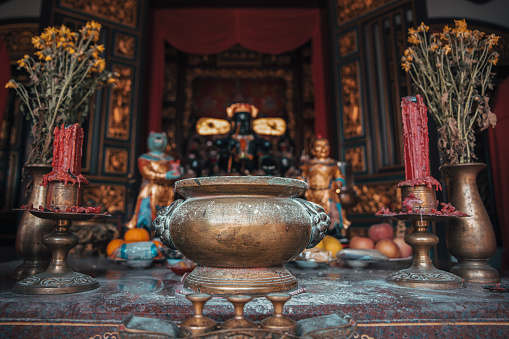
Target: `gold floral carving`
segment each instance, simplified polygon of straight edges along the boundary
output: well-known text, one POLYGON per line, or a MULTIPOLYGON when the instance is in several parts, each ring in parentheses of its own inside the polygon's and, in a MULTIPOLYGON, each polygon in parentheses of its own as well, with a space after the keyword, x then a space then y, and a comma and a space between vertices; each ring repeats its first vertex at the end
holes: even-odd
POLYGON ((94 16, 104 18, 127 26, 134 27, 136 26, 139 1, 137 0, 110 0, 106 1, 102 0, 61 0, 61 6, 82 12, 90 14, 94 16))
POLYGON ((346 149, 345 152, 345 159, 346 161, 351 163, 352 165, 352 171, 355 172, 362 172, 366 171, 367 168, 365 160, 365 147, 363 146, 357 146, 359 147, 354 147, 346 149))
POLYGON ((105 154, 105 172, 112 174, 126 174, 128 166, 128 152, 126 149, 118 148, 107 148, 105 154))
POLYGON ((337 24, 341 25, 379 7, 395 0, 336 0, 336 14, 337 24))
POLYGON ((343 57, 344 56, 357 52, 358 48, 357 39, 357 35, 355 30, 351 30, 339 36, 338 40, 338 44, 339 56, 343 57))
POLYGON ((116 212, 125 212, 125 206, 126 190, 125 186, 119 185, 94 184, 84 185, 84 201, 87 206, 100 206, 105 208, 110 214, 116 212))
POLYGON ((174 62, 168 62, 165 66, 164 94, 163 96, 165 101, 172 101, 172 102, 176 100, 177 92, 177 64, 174 62))
POLYGON ((102 335, 99 335, 99 334, 89 338, 90 339, 116 339, 120 338, 119 333, 117 332, 107 332, 102 335))
POLYGON ((352 209, 352 214, 374 214, 379 210, 381 206, 388 208, 392 211, 397 211, 401 210, 401 201, 400 190, 396 188, 397 182, 392 183, 375 184, 365 185, 358 185, 354 186, 354 189, 358 195, 359 201, 352 209))
POLYGON ((293 108, 293 72, 282 69, 271 70, 269 69, 228 69, 224 68, 220 69, 209 69, 193 68, 186 73, 185 85, 184 89, 186 98, 184 114, 182 121, 183 132, 183 137, 187 138, 190 132, 195 127, 191 123, 192 102, 193 92, 192 84, 195 78, 223 78, 227 79, 244 78, 254 79, 271 78, 282 78, 286 83, 286 101, 285 106, 288 117, 287 128, 291 139, 295 139, 295 118, 293 108))
POLYGON ((177 116, 176 108, 175 107, 167 106, 169 107, 164 107, 162 111, 162 115, 163 119, 175 119, 177 116))
POLYGON ((240 45, 236 45, 231 48, 217 55, 217 66, 224 67, 240 66, 245 67, 255 67, 261 65, 262 57, 261 53, 255 51, 249 50, 244 47, 240 45))
POLYGON ((347 139, 363 135, 362 116, 362 110, 360 102, 360 97, 359 62, 356 61, 351 63, 341 66, 340 70, 341 82, 341 92, 343 115, 343 130, 344 138, 347 139))
POLYGON ((313 108, 303 108, 303 117, 304 119, 313 120, 315 117, 315 112, 313 108))
POLYGON ((113 70, 119 74, 117 86, 112 89, 111 105, 111 109, 109 113, 107 136, 110 138, 126 140, 129 138, 129 134, 131 110, 133 74, 133 69, 130 67, 118 65, 114 65, 113 70))
POLYGON ((313 102, 314 100, 314 89, 313 76, 311 64, 303 64, 302 66, 302 70, 303 74, 302 75, 303 79, 302 83, 303 97, 303 102, 313 102))
POLYGON ((119 33, 118 32, 115 36, 115 55, 131 59, 133 59, 135 54, 135 38, 132 36, 119 33))
POLYGON ((0 38, 4 43, 9 53, 10 58, 14 61, 26 54, 33 54, 35 51, 34 47, 31 41, 31 38, 39 34, 39 23, 25 23, 23 24, 18 24, 4 25, 0 26, 0 38))

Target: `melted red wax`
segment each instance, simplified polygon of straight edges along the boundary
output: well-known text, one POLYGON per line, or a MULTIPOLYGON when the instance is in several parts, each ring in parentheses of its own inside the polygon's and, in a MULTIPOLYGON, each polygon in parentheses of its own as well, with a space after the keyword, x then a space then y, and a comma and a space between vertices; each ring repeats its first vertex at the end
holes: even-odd
POLYGON ((419 178, 418 178, 401 182, 397 185, 397 187, 408 186, 414 186, 426 184, 428 188, 433 188, 431 187, 435 186, 437 191, 440 190, 441 192, 442 188, 440 182, 434 178, 430 176, 419 178))
POLYGON ((70 182, 73 184, 77 183, 79 184, 83 183, 87 184, 88 180, 81 174, 81 163, 83 140, 84 133, 82 128, 77 123, 64 128, 64 124, 59 128, 55 126, 54 133, 52 171, 43 177, 41 185, 45 186, 52 181, 60 181, 66 184, 70 182))
POLYGON ((421 95, 414 97, 404 97, 401 102, 403 129, 404 152, 405 170, 405 177, 407 181, 430 176, 429 161, 429 142, 427 120, 427 108, 424 104, 421 95))
POLYGON ((78 206, 68 207, 64 209, 56 208, 46 208, 41 205, 37 208, 34 207, 32 203, 29 204, 21 206, 21 209, 30 210, 34 210, 46 212, 63 213, 90 213, 97 214, 101 213, 101 207, 82 207, 78 206))
POLYGON ((414 209, 413 203, 422 203, 422 200, 419 199, 412 194, 411 194, 402 201, 403 208, 402 212, 398 213, 391 212, 388 208, 381 206, 379 211, 374 214, 377 215, 387 215, 387 216, 399 214, 420 214, 430 216, 449 216, 464 217, 468 217, 469 215, 457 210, 449 203, 440 203, 442 209, 438 210, 433 208, 428 211, 424 213, 419 209, 414 209))

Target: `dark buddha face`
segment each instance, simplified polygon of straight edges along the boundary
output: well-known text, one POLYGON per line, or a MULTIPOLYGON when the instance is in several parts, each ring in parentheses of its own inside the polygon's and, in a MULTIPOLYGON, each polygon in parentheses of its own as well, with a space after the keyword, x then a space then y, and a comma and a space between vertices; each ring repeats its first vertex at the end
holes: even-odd
POLYGON ((240 135, 249 133, 251 129, 251 114, 247 112, 238 112, 234 114, 233 120, 235 123, 235 132, 238 127, 239 129, 239 133, 240 135))

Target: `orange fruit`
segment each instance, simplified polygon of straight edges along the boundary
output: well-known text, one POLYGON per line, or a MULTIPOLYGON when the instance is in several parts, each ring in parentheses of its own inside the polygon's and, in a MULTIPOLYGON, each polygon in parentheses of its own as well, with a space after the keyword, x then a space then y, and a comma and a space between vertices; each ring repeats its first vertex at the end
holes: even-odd
POLYGON ((146 229, 142 228, 135 228, 128 230, 124 235, 124 239, 126 243, 136 242, 143 241, 149 241, 150 239, 150 235, 148 231, 146 229))
POLYGON ((112 256, 112 255, 116 249, 120 247, 121 245, 125 243, 126 242, 122 239, 112 239, 108 244, 106 250, 107 256, 112 256))

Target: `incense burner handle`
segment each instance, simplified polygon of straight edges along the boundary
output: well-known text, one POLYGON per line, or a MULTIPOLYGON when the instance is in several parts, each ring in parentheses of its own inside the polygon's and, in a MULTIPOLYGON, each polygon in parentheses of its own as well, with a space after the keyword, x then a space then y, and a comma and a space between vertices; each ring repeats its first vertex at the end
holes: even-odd
POLYGON ((165 207, 158 212, 156 219, 152 223, 152 227, 165 245, 174 250, 177 250, 171 238, 170 233, 169 226, 169 222, 173 213, 177 208, 179 206, 184 202, 182 199, 177 199, 169 206, 165 207))
POLYGON ((298 198, 294 198, 293 200, 300 204, 306 211, 309 215, 311 220, 311 234, 308 246, 305 248, 310 248, 314 247, 324 238, 325 234, 331 223, 330 217, 326 214, 324 208, 317 204, 313 202, 298 198))

